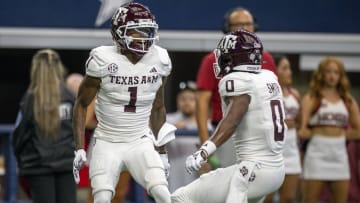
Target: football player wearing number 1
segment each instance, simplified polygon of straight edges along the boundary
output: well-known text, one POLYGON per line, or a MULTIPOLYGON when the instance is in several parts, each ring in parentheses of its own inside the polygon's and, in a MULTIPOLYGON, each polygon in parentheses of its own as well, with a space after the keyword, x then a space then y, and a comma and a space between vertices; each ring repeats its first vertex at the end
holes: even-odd
POLYGON ((257 202, 269 193, 277 190, 283 182, 285 174, 284 162, 282 153, 286 129, 285 119, 281 88, 274 73, 270 71, 261 69, 263 47, 261 41, 255 34, 242 30, 237 30, 225 35, 220 41, 215 51, 216 61, 214 65, 215 75, 222 77, 219 83, 219 91, 222 102, 223 117, 213 134, 201 147, 198 151, 188 157, 186 161, 186 169, 190 172, 198 170, 211 154, 228 139, 232 138, 236 152, 236 164, 207 173, 188 185, 180 188, 172 194, 172 203, 218 203, 223 202, 230 203, 257 202))
POLYGON ((84 148, 84 139, 86 108, 96 95, 95 110, 98 124, 94 132, 95 142, 89 162, 91 185, 95 203, 110 203, 121 171, 128 170, 137 183, 144 187, 157 203, 171 203, 170 193, 167 186, 167 176, 170 167, 164 145, 175 138, 174 132, 177 128, 165 122, 166 114, 164 103, 164 87, 166 79, 171 70, 171 61, 166 50, 153 44, 157 37, 158 26, 150 10, 142 4, 131 2, 120 7, 113 15, 111 33, 116 46, 101 46, 92 50, 86 64, 86 75, 80 86, 74 110, 74 126, 77 150, 75 154, 74 165, 74 178, 86 160, 84 148))

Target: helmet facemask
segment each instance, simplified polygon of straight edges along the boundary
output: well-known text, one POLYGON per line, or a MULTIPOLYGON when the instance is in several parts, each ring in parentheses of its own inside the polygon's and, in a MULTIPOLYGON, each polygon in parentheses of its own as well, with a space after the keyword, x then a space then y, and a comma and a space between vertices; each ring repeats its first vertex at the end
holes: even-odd
POLYGON ((152 22, 143 22, 139 23, 129 23, 125 26, 121 26, 116 30, 116 34, 119 38, 117 41, 121 47, 121 48, 126 49, 138 55, 143 55, 149 51, 151 47, 158 38, 157 33, 158 26, 156 23, 152 22))
POLYGON ((114 41, 123 53, 132 53, 137 55, 142 56, 149 51, 151 47, 158 38, 157 34, 158 26, 155 20, 155 17, 147 7, 139 3, 133 2, 128 2, 117 9, 112 18, 111 23, 111 33, 114 41))

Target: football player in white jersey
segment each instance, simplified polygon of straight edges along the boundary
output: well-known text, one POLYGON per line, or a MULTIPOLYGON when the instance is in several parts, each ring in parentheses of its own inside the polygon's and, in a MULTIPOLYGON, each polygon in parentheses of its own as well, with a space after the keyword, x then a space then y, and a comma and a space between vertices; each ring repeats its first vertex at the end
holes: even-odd
POLYGON ((222 77, 219 84, 219 91, 222 101, 223 118, 210 138, 202 145, 198 151, 188 157, 186 161, 186 169, 190 172, 198 170, 211 154, 228 139, 231 137, 235 146, 237 163, 226 168, 221 168, 203 175, 198 179, 186 186, 177 189, 172 195, 172 203, 227 203, 258 202, 267 194, 277 190, 283 182, 285 173, 282 151, 285 138, 286 127, 281 88, 274 73, 270 71, 261 69, 263 47, 261 41, 255 34, 242 30, 238 30, 225 35, 221 40, 215 52, 217 61, 214 65, 215 75, 222 77))
POLYGON ((114 195, 115 188, 121 171, 129 171, 135 181, 142 185, 157 203, 171 203, 170 194, 167 185, 167 173, 169 165, 164 145, 175 138, 174 132, 176 128, 166 122, 166 113, 164 103, 164 85, 172 67, 170 59, 166 50, 153 44, 157 37, 158 26, 153 15, 147 7, 138 3, 131 2, 123 5, 117 10, 112 18, 112 24, 111 33, 116 46, 101 46, 93 49, 86 63, 86 75, 81 84, 74 110, 74 128, 76 139, 76 149, 74 163, 74 176, 77 181, 77 173, 86 161, 86 155, 84 149, 84 139, 86 108, 96 96, 95 109, 98 124, 94 132, 95 141, 89 162, 91 185, 95 203, 109 203, 114 195))

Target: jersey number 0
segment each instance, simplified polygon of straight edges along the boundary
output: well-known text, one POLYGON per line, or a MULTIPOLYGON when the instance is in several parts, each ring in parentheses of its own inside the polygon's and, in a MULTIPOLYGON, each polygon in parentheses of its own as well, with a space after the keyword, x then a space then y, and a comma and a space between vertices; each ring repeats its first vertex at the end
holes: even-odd
MULTIPOLYGON (((283 104, 279 101, 281 100, 271 100, 270 103, 271 111, 272 115, 272 119, 274 127, 274 140, 277 141, 283 141, 284 139, 284 135, 285 127, 283 115, 284 115, 282 105, 283 104)), ((229 92, 234 92, 234 81, 232 80, 227 80, 225 84, 226 91, 229 92)))
POLYGON ((272 115, 272 119, 274 127, 274 140, 277 141, 283 141, 284 139, 285 124, 284 123, 283 112, 280 100, 271 100, 270 103, 272 115))

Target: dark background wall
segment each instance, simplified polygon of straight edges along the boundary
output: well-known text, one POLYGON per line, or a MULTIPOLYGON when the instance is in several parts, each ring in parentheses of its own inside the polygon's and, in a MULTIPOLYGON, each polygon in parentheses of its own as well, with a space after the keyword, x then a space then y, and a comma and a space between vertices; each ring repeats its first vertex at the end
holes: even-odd
MULTIPOLYGON (((3 93, 0 100, 0 123, 14 123, 15 121, 19 105, 19 101, 29 85, 31 60, 37 49, 0 49, 0 59, 1 63, 0 74, 0 92, 3 93)), ((175 111, 176 106, 175 101, 176 95, 178 91, 178 84, 182 81, 195 80, 198 67, 202 56, 207 53, 201 52, 169 52, 173 62, 173 70, 166 87, 166 106, 168 111, 175 111)), ((88 56, 89 50, 55 50, 58 51, 69 73, 74 73, 74 72, 83 74, 85 73, 84 66, 86 60, 88 56)))
MULTIPOLYGON (((29 83, 29 77, 31 58, 38 49, 0 49, 0 91, 2 94, 0 101, 0 123, 14 123, 17 114, 19 102, 29 83)), ((173 71, 169 77, 166 89, 166 95, 165 99, 167 111, 171 112, 176 110, 176 95, 178 91, 178 84, 182 81, 195 80, 199 65, 203 56, 208 53, 204 52, 178 52, 170 51, 169 54, 172 59, 173 65, 173 71)), ((84 74, 84 64, 88 56, 89 50, 57 50, 61 56, 64 64, 67 67, 69 74, 74 72, 84 74)), ((312 72, 310 71, 303 71, 299 69, 299 54, 292 54, 288 56, 291 62, 294 76, 293 79, 294 86, 298 88, 303 95, 307 89, 309 80, 310 80, 312 72)), ((360 72, 353 72, 347 74, 353 86, 358 88, 352 91, 359 91, 360 83, 360 72)), ((357 93, 356 97, 360 103, 360 98, 357 93)))

